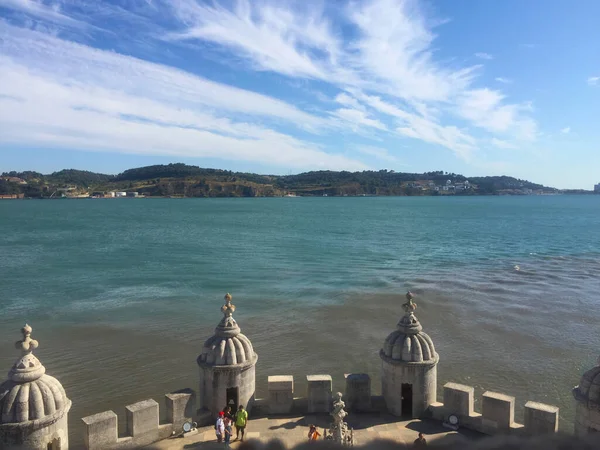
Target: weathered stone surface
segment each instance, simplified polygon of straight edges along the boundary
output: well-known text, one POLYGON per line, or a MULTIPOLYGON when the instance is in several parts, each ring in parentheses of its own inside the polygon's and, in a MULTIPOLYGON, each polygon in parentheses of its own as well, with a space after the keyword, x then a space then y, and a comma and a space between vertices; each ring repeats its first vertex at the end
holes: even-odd
POLYGON ((255 366, 258 358, 249 339, 241 333, 241 330, 232 315, 236 308, 231 302, 231 297, 228 293, 225 297, 225 304, 220 308, 224 316, 215 330, 215 334, 205 342, 202 352, 198 357, 199 375, 198 410, 209 410, 214 419, 226 406, 231 406, 234 411, 240 404, 250 412, 254 401, 255 393, 255 366), (227 389, 237 389, 237 405, 227 405, 227 389))
POLYGON ((82 419, 85 425, 84 436, 84 444, 88 450, 92 450, 110 448, 116 444, 118 439, 118 432, 117 415, 112 411, 105 411, 82 419))
POLYGON ((421 417, 431 404, 435 403, 437 398, 437 368, 436 364, 389 364, 384 360, 382 363, 382 393, 386 403, 389 412, 398 417, 403 416, 403 411, 402 384, 410 384, 412 387, 412 412, 409 412, 407 416, 414 418, 421 417))
POLYGON ((580 380, 580 384, 573 389, 573 394, 577 404, 576 408, 575 431, 575 435, 583 435, 592 432, 600 432, 600 357, 597 366, 585 372, 580 380))
POLYGON ((524 423, 526 433, 533 435, 537 435, 558 432, 559 408, 554 406, 544 404, 530 401, 525 404, 524 423))
POLYGON ((471 416, 474 412, 474 387, 449 382, 444 385, 444 405, 447 415, 454 414, 458 416, 471 416))
POLYGON ((268 409, 270 414, 289 414, 292 410, 294 402, 294 381, 293 376, 289 375, 268 376, 268 409))
POLYGON ((382 393, 389 412, 396 416, 409 416, 413 418, 421 417, 437 399, 437 365, 439 358, 432 341, 430 337, 422 331, 422 326, 414 314, 417 306, 412 300, 413 296, 409 291, 406 296, 407 301, 403 306, 405 313, 397 325, 397 329, 387 337, 380 352, 380 357, 382 361, 382 393), (411 388, 404 393, 403 386, 411 388), (411 397, 403 400, 403 394, 411 397))
POLYGON ((308 409, 308 413, 329 412, 331 409, 332 403, 332 379, 330 375, 307 375, 307 389, 308 409))
POLYGON ((195 392, 190 389, 169 394, 165 394, 166 414, 167 422, 172 424, 175 431, 180 429, 186 421, 190 421, 195 415, 195 392))
POLYGON ((68 434, 68 413, 71 407, 71 400, 67 398, 64 388, 57 379, 45 373, 46 369, 32 352, 39 346, 39 342, 31 337, 32 329, 27 323, 21 330, 23 338, 14 345, 21 353, 9 372, 7 380, 0 384, 0 448, 12 449, 45 450, 50 446, 67 450, 69 445, 68 434))
POLYGON ((368 374, 360 373, 345 374, 346 384, 346 390, 344 398, 349 411, 358 412, 367 412, 371 410, 371 379, 368 374))
POLYGON ((131 405, 126 406, 126 414, 127 434, 133 438, 139 446, 154 442, 158 439, 159 411, 159 406, 157 402, 152 399, 148 399, 131 405))
POLYGON ((514 415, 515 397, 489 391, 483 393, 482 402, 482 431, 489 434, 508 432, 514 423, 514 415))

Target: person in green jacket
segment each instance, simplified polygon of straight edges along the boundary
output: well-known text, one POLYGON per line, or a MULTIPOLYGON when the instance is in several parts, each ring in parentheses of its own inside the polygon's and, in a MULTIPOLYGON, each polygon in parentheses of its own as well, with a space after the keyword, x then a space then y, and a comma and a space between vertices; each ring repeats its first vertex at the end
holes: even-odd
POLYGON ((236 439, 238 440, 241 431, 241 441, 243 442, 244 438, 245 428, 247 424, 248 418, 248 413, 243 407, 243 405, 239 405, 238 411, 235 414, 236 439))

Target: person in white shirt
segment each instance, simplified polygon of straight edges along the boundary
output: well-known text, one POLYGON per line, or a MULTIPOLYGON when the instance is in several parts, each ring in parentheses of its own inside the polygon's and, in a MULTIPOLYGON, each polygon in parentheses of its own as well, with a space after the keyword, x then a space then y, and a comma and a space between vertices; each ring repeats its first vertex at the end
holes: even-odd
POLYGON ((215 429, 217 440, 219 443, 223 442, 225 432, 224 419, 223 421, 224 416, 224 412, 221 411, 215 425, 215 429))

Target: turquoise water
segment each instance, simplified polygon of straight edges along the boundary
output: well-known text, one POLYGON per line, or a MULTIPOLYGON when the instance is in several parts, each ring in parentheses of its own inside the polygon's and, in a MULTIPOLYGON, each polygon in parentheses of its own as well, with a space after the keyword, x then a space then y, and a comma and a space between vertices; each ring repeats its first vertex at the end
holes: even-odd
POLYGON ((600 340, 600 196, 532 196, 528 197, 434 197, 195 199, 132 199, 24 201, 0 201, 0 368, 8 370, 16 355, 12 346, 24 321, 30 322, 40 343, 38 354, 50 373, 60 378, 73 401, 71 433, 79 439, 79 417, 110 408, 122 416, 126 404, 149 397, 161 400, 163 393, 197 383, 195 357, 219 320, 223 294, 232 292, 238 323, 253 342, 259 355, 257 370, 259 396, 265 396, 266 376, 277 372, 294 374, 301 393, 303 376, 312 372, 331 373, 341 389, 345 371, 369 371, 378 390, 378 351, 386 335, 395 328, 406 289, 416 291, 417 315, 440 352, 439 382, 455 381, 475 385, 478 393, 493 390, 517 396, 517 418, 527 399, 558 404, 566 429, 572 421, 573 403, 570 391, 583 370, 594 365, 600 340))

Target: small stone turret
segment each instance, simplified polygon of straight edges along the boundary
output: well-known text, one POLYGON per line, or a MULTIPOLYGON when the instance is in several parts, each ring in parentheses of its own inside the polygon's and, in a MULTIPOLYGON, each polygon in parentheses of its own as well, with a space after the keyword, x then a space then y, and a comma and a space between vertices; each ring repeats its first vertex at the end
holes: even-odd
POLYGON ((431 338, 422 331, 422 327, 414 313, 417 307, 411 292, 406 293, 407 302, 403 306, 405 313, 397 325, 397 329, 387 337, 380 352, 380 357, 382 361, 382 393, 389 412, 394 415, 415 418, 420 417, 432 403, 436 403, 437 375, 437 365, 439 358, 431 338))
POLYGON ((592 432, 600 432, 600 357, 596 366, 584 373, 581 379, 580 384, 573 389, 573 394, 576 401, 575 435, 583 435, 592 432))
POLYGON ((2 449, 59 450, 68 450, 68 414, 71 404, 60 382, 56 379, 46 374, 46 369, 32 353, 39 345, 38 341, 31 338, 32 328, 26 324, 21 330, 24 339, 15 343, 16 348, 21 351, 21 357, 17 360, 8 374, 8 379, 0 385, 0 442, 2 449))
POLYGON ((236 308, 231 302, 232 298, 229 293, 225 297, 225 304, 220 308, 224 316, 215 330, 215 334, 205 342, 202 351, 197 360, 200 370, 199 399, 200 409, 207 410, 215 417, 226 405, 231 407, 234 412, 239 405, 243 405, 247 410, 251 410, 255 392, 255 365, 258 358, 249 339, 244 335, 232 315, 236 308))

